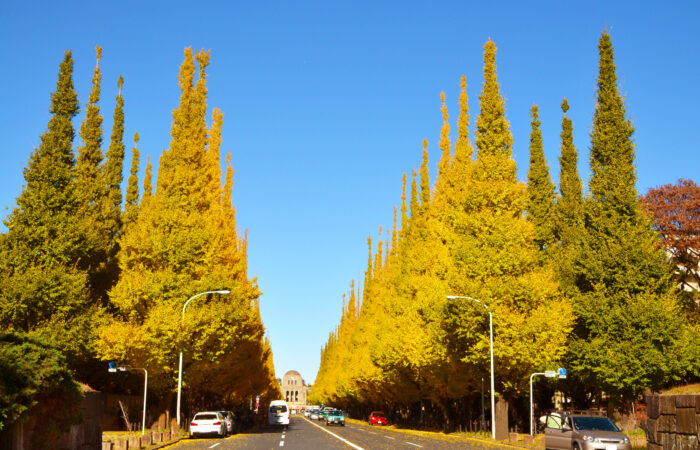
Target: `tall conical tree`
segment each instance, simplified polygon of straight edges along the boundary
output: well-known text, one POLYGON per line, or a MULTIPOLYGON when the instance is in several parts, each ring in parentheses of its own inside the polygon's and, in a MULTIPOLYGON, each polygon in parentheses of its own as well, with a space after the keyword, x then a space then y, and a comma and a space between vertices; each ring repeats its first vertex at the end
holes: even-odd
POLYGON ((139 198, 138 175, 140 154, 138 149, 139 133, 134 133, 134 146, 132 150, 132 158, 130 170, 130 175, 128 179, 127 191, 125 201, 125 209, 123 218, 123 222, 125 227, 134 221, 137 215, 139 198))
POLYGON ((563 112, 561 138, 561 154, 559 158, 560 168, 560 186, 556 204, 556 234, 560 243, 559 247, 556 251, 556 255, 552 259, 561 283, 560 287, 569 297, 575 293, 575 250, 582 245, 585 233, 584 224, 584 203, 582 189, 582 183, 578 173, 578 160, 577 151, 573 142, 573 127, 572 122, 566 114, 569 108, 568 100, 564 99, 561 106, 563 112))
POLYGON ((602 389, 614 400, 632 400, 645 388, 657 389, 682 372, 683 356, 679 343, 682 327, 670 280, 670 270, 649 219, 641 210, 635 186, 633 128, 628 118, 618 89, 610 35, 604 32, 599 41, 599 67, 597 100, 591 135, 591 197, 585 205, 587 226, 584 245, 580 246, 575 257, 575 306, 577 317, 575 332, 568 347, 568 356, 574 383, 588 387, 589 392, 598 395, 602 389))
POLYGON ((538 107, 534 104, 531 109, 532 125, 530 140, 530 160, 527 189, 528 195, 527 212, 526 219, 533 224, 535 233, 535 242, 538 248, 542 251, 550 252, 555 241, 555 211, 554 207, 555 193, 555 188, 551 180, 544 152, 540 127, 541 123, 538 118, 538 107))
POLYGON ((42 134, 40 146, 31 154, 28 165, 24 172, 26 183, 17 200, 17 206, 4 222, 8 230, 0 240, 0 322, 6 330, 27 331, 44 336, 62 350, 74 371, 92 352, 90 346, 91 327, 99 318, 98 311, 91 307, 87 274, 77 266, 85 248, 82 238, 75 225, 75 215, 79 206, 74 184, 75 162, 72 145, 74 137, 73 119, 80 110, 72 79, 73 63, 71 52, 67 51, 60 66, 56 90, 51 96, 50 117, 47 131, 42 134))
POLYGON ((240 402, 264 388, 261 383, 273 384, 274 380, 259 378, 267 366, 265 343, 257 298, 260 294, 255 281, 248 279, 245 250, 246 240, 237 238, 231 198, 232 170, 228 159, 225 185, 221 186, 220 147, 223 115, 216 109, 211 134, 206 124, 206 70, 210 53, 202 51, 195 54, 188 48, 179 74, 180 103, 173 113, 170 147, 161 154, 156 191, 151 193, 150 161, 147 167, 143 195, 136 219, 121 236, 119 260, 122 275, 111 292, 111 299, 119 311, 119 319, 101 330, 98 346, 102 356, 140 364, 158 374, 156 389, 170 390, 176 374, 178 350, 184 350, 184 381, 192 395, 218 394, 223 385, 226 401, 240 402), (184 302, 195 294, 223 289, 231 292, 224 298, 218 295, 198 299, 188 307, 185 321, 179 321, 184 302), (195 82, 195 60, 198 65, 198 77, 195 82))
POLYGON ((123 78, 120 76, 118 80, 118 93, 116 97, 116 104, 113 117, 113 123, 110 144, 107 150, 104 165, 102 169, 104 194, 106 196, 102 199, 105 241, 104 258, 98 270, 96 286, 96 293, 106 300, 108 291, 115 283, 118 277, 118 266, 116 258, 119 249, 117 240, 122 227, 122 195, 121 188, 125 149, 123 140, 124 130, 124 101, 122 95, 123 78))
POLYGON ((94 70, 92 81, 92 87, 86 108, 86 113, 80 128, 80 136, 83 142, 77 150, 77 160, 75 172, 75 180, 76 192, 80 205, 75 222, 82 236, 83 248, 79 266, 89 272, 92 296, 102 300, 106 290, 99 288, 101 272, 100 267, 107 259, 107 249, 110 238, 107 228, 105 213, 105 203, 107 192, 103 177, 102 168, 103 157, 102 152, 102 128, 103 118, 100 113, 99 103, 101 90, 101 75, 100 62, 103 50, 98 46, 96 50, 97 61, 94 70))
POLYGON ((452 168, 454 164, 454 160, 451 153, 451 148, 449 118, 444 92, 441 92, 441 110, 443 121, 441 128, 439 146, 441 150, 441 157, 438 163, 438 170, 437 179, 435 185, 435 193, 433 201, 435 207, 433 212, 440 220, 444 220, 448 205, 453 203, 455 185, 452 173, 452 168))
POLYGON ((112 257, 116 254, 117 248, 115 239, 120 229, 121 223, 121 213, 122 195, 121 188, 125 148, 123 140, 124 136, 124 101, 122 95, 123 78, 120 76, 118 80, 118 93, 116 99, 116 104, 113 117, 113 123, 110 144, 107 150, 105 160, 103 172, 104 176, 104 180, 107 190, 106 215, 109 233, 112 241, 108 251, 108 257, 112 257))
POLYGON ((427 211, 431 200, 431 194, 429 174, 428 163, 428 143, 427 139, 423 139, 423 145, 422 160, 419 173, 420 183, 420 193, 421 211, 427 211))
MULTIPOLYGON (((97 183, 100 177, 100 165, 103 159, 101 150, 102 140, 102 128, 103 118, 100 113, 100 109, 98 103, 100 99, 101 83, 101 77, 100 62, 102 54, 102 47, 96 46, 96 57, 97 61, 95 67, 92 80, 92 87, 86 109, 86 114, 80 129, 80 136, 83 141, 83 145, 78 148, 77 165, 77 180, 80 189, 85 190, 91 188, 95 190, 97 183)), ((96 193, 89 193, 94 196, 96 193)))
MULTIPOLYGON (((551 271, 538 265, 533 226, 522 216, 527 200, 526 186, 516 180, 516 166, 511 154, 512 138, 497 80, 495 58, 496 46, 490 39, 484 47, 484 84, 481 94, 476 136, 477 157, 469 169, 469 186, 461 206, 460 226, 456 231, 454 257, 458 276, 454 277, 452 294, 468 296, 477 299, 493 312, 495 340, 494 348, 497 391, 508 398, 513 398, 525 389, 529 374, 556 360, 563 352, 562 344, 570 328, 571 310, 569 302, 561 297, 551 271), (555 324, 557 331, 550 329, 555 324)), ((462 359, 475 373, 483 373, 488 364, 489 344, 488 323, 479 304, 468 299, 450 302, 445 309, 444 326, 453 349, 462 351, 462 359)))
POLYGON ((459 100, 460 109, 458 119, 458 137, 455 146, 453 165, 463 167, 467 165, 471 161, 473 150, 469 142, 469 134, 468 129, 469 119, 468 98, 466 90, 466 78, 463 74, 460 81, 460 86, 461 88, 459 100))
POLYGON ((143 187, 144 192, 141 200, 141 204, 153 195, 152 174, 152 165, 150 160, 150 156, 148 156, 145 171, 143 187))
POLYGON ((578 172, 578 160, 577 151, 573 142, 573 127, 572 122, 566 114, 569 109, 568 100, 563 99, 561 106, 563 112, 561 138, 560 175, 560 194, 557 200, 557 209, 559 234, 565 246, 571 239, 567 236, 570 229, 581 229, 583 225, 584 215, 582 185, 578 172))

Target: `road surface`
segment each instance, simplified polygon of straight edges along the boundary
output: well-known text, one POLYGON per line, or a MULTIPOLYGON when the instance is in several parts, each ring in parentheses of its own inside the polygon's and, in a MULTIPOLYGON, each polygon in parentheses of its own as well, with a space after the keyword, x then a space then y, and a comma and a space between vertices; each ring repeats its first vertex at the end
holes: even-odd
POLYGON ((441 437, 425 437, 365 424, 349 423, 344 427, 335 425, 326 427, 325 422, 313 421, 301 416, 291 416, 289 426, 269 426, 259 430, 238 434, 224 438, 208 438, 186 439, 171 448, 179 450, 184 449, 213 449, 217 450, 240 449, 281 450, 299 450, 352 449, 356 450, 433 449, 468 449, 472 450, 493 449, 493 443, 489 446, 478 441, 468 441, 447 436, 441 437))

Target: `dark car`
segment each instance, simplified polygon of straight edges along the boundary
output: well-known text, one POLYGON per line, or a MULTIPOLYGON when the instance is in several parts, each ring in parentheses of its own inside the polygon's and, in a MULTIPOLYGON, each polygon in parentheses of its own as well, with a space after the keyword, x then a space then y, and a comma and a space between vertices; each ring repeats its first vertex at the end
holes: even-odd
POLYGON ((233 413, 229 411, 219 411, 224 417, 226 426, 226 430, 227 434, 232 434, 234 431, 234 424, 233 413))
POLYGON ((332 424, 338 424, 345 427, 345 417, 342 411, 338 410, 330 410, 326 417, 326 425, 328 426, 332 424))
POLYGON ((631 450, 630 440, 614 422, 605 416, 598 416, 586 414, 550 413, 545 419, 545 448, 555 450, 631 450))
POLYGON ((387 419, 383 412, 379 411, 374 411, 369 415, 368 422, 369 425, 387 425, 387 419))

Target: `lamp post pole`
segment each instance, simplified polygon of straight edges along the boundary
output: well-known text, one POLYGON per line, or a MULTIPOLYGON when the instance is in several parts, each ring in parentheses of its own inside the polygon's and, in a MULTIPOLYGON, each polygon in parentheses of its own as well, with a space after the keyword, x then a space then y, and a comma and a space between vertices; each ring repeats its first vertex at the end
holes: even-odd
POLYGON ((132 370, 143 370, 145 375, 144 392, 143 408, 142 419, 142 436, 143 434, 144 436, 145 432, 146 404, 147 392, 148 374, 147 369, 143 368, 132 368, 132 370))
POLYGON ((482 375, 481 382, 481 407, 482 411, 481 418, 481 432, 485 431, 485 422, 484 401, 484 379, 482 375))
POLYGON ((533 402, 533 377, 537 376, 538 375, 545 375, 545 373, 533 373, 530 377, 529 381, 530 393, 530 434, 532 437, 533 433, 533 428, 534 428, 533 424, 534 420, 533 415, 534 417, 533 402))
POLYGON ((492 438, 495 439, 496 432, 495 415, 495 390, 494 367, 493 344, 493 334, 492 313, 490 308, 486 304, 479 300, 471 297, 461 296, 447 296, 448 299, 465 299, 472 300, 482 305, 489 313, 489 324, 490 346, 490 373, 491 395, 491 418, 492 438))
MULTIPOLYGON (((178 379, 177 409, 177 423, 179 427, 181 423, 180 413, 181 407, 181 393, 182 373, 183 353, 184 352, 180 351, 179 356, 178 379)), ((230 294, 230 290, 219 290, 217 291, 208 291, 197 294, 189 298, 185 303, 182 310, 181 321, 184 321, 184 316, 187 305, 194 299, 200 296, 208 294, 217 294, 226 295, 230 294)))

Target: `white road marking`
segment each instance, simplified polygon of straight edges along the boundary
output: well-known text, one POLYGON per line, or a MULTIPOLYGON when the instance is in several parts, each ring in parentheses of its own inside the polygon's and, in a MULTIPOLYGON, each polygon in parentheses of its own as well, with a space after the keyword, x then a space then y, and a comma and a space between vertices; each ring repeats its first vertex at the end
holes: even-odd
POLYGON ((390 436, 385 436, 387 435, 383 436, 389 439, 395 440, 395 438, 390 436))
POLYGON ((219 445, 221 443, 216 443, 211 446, 208 448, 213 448, 219 445))
POLYGON ((280 441, 280 447, 284 446, 284 441, 280 441))
POLYGON ((329 434, 330 434, 341 441, 357 450, 364 450, 363 448, 358 446, 343 438, 316 424, 305 418, 304 417, 305 420, 314 426, 329 434))
POLYGON ((377 433, 370 431, 367 432, 375 435, 377 435, 377 433))
POLYGON ((412 445, 417 447, 422 448, 423 446, 410 442, 406 441, 407 444, 412 445))

